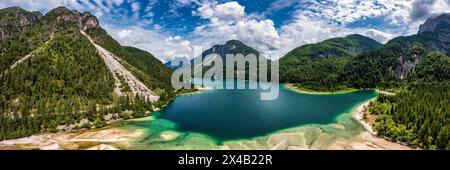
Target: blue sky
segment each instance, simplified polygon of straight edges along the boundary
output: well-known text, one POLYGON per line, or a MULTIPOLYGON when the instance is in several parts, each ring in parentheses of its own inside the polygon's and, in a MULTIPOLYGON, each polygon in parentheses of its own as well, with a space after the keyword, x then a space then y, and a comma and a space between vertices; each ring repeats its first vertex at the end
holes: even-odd
POLYGON ((97 16, 103 28, 123 45, 134 46, 150 52, 162 61, 166 61, 175 56, 180 55, 192 57, 195 51, 200 49, 204 50, 215 44, 222 44, 231 39, 238 39, 264 53, 277 57, 282 56, 294 48, 304 44, 318 42, 329 38, 343 36, 356 33, 370 37, 383 43, 396 36, 413 34, 417 32, 419 25, 425 21, 427 17, 444 12, 450 12, 450 0, 352 0, 14 0, 0 0, 0 8, 12 6, 20 6, 28 10, 37 10, 45 13, 54 8, 61 5, 80 11, 88 11, 97 16))

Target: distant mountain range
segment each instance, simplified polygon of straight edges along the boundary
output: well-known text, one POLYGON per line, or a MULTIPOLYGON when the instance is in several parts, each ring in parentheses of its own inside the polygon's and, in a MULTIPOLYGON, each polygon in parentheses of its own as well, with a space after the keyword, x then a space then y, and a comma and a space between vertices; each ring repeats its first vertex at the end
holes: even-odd
POLYGON ((386 87, 395 86, 403 80, 409 79, 417 64, 431 52, 437 51, 449 55, 450 51, 450 14, 444 14, 428 19, 425 23, 421 25, 418 34, 404 37, 397 37, 382 45, 372 39, 358 35, 352 35, 342 38, 334 38, 315 44, 310 44, 302 46, 291 51, 287 55, 280 59, 280 77, 283 82, 289 82, 305 88, 316 90, 333 91, 345 88, 363 88, 386 87))
POLYGON ((339 76, 340 72, 351 59, 360 53, 367 50, 372 50, 377 48, 382 45, 374 40, 364 36, 354 34, 356 35, 350 35, 346 37, 329 39, 316 44, 310 44, 304 45, 293 50, 288 53, 282 58, 280 60, 280 80, 284 82, 301 83, 303 87, 315 90, 329 90, 333 91, 339 89, 344 88, 339 76))

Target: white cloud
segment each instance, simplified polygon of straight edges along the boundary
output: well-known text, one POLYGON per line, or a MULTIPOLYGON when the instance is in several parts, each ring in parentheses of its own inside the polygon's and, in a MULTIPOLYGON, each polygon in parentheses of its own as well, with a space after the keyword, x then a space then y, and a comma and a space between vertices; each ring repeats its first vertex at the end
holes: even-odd
POLYGON ((406 26, 408 30, 407 34, 412 34, 417 33, 420 24, 424 23, 427 18, 443 13, 447 13, 450 12, 450 1, 448 0, 432 0, 428 1, 420 0, 416 0, 409 5, 409 8, 407 8, 402 11, 407 14, 403 14, 403 18, 406 18, 405 22, 401 23, 406 26), (422 7, 426 12, 417 16, 417 11, 421 10, 422 7))
POLYGON ((208 19, 210 23, 196 27, 193 35, 195 36, 197 44, 224 44, 227 40, 236 39, 242 41, 246 44, 251 46, 263 53, 268 53, 272 54, 279 46, 279 36, 274 26, 273 21, 269 19, 261 20, 251 17, 253 16, 245 14, 245 7, 235 2, 228 2, 223 4, 207 3, 198 8, 194 14, 198 15, 203 18, 208 19))
MULTIPOLYGON (((66 4, 66 2, 62 0, 42 0, 38 1, 34 0, 29 0, 13 1, 5 0, 7 1, 2 0, 1 2, 0 0, 0 8, 4 8, 12 6, 19 6, 27 10, 34 11, 48 11, 59 6, 66 4)), ((76 3, 76 1, 68 1, 71 3, 76 3)))
POLYGON ((124 2, 124 0, 112 0, 116 6, 119 6, 123 4, 124 2))
POLYGON ((124 28, 119 28, 115 26, 109 25, 103 26, 113 38, 120 42, 123 45, 136 47, 149 52, 162 61, 166 61, 171 58, 176 54, 184 54, 188 55, 192 53, 192 48, 190 42, 186 40, 179 36, 172 36, 166 33, 156 30, 152 30, 148 29, 138 26, 131 26, 124 28))
POLYGON ((228 2, 223 4, 209 3, 203 3, 194 14, 194 15, 198 15, 205 19, 224 20, 229 21, 233 20, 237 20, 245 16, 245 7, 234 1, 231 2, 228 2))
POLYGON ((364 30, 361 32, 359 32, 360 34, 371 38, 381 43, 385 43, 389 40, 395 37, 393 34, 389 33, 374 29, 367 29, 369 30, 364 30))
POLYGON ((232 2, 228 2, 223 4, 217 5, 214 9, 214 16, 222 20, 235 20, 239 19, 245 15, 245 7, 241 5, 234 1, 232 2))
POLYGON ((125 29, 120 31, 117 33, 118 38, 123 39, 130 36, 132 32, 131 30, 125 29))
POLYGON ((404 4, 410 3, 411 0, 382 0, 372 1, 336 0, 332 0, 318 1, 314 0, 312 1, 305 1, 309 5, 305 5, 297 12, 304 13, 309 13, 309 16, 319 18, 325 19, 331 22, 335 22, 341 24, 347 24, 361 19, 370 18, 387 15, 391 12, 402 8, 404 4))
POLYGON ((131 6, 132 12, 138 12, 140 9, 140 4, 138 2, 135 2, 131 3, 131 6))

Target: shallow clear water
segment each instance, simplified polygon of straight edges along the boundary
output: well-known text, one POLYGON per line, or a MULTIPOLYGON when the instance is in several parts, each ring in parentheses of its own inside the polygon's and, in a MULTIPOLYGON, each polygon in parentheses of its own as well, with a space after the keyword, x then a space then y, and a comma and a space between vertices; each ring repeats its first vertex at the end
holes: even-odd
POLYGON ((156 120, 138 121, 130 121, 120 127, 131 129, 147 129, 146 135, 139 139, 132 145, 124 148, 140 149, 144 148, 149 149, 207 149, 216 148, 225 142, 230 141, 253 139, 285 129, 310 125, 317 126, 340 122, 346 129, 337 129, 333 127, 318 127, 322 132, 345 137, 349 137, 364 130, 347 114, 357 105, 374 97, 378 94, 373 90, 364 90, 342 94, 306 94, 295 92, 280 84, 279 96, 276 100, 266 101, 259 100, 261 89, 225 90, 207 90, 197 94, 182 95, 155 114, 156 120))

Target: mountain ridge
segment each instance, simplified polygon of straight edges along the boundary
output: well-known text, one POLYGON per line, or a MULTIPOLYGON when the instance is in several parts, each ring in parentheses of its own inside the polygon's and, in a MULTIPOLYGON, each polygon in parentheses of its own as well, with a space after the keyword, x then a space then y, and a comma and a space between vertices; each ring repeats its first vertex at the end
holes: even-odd
POLYGON ((325 40, 315 44, 309 44, 303 45, 292 50, 279 60, 280 66, 280 81, 282 82, 293 83, 303 88, 321 91, 335 91, 345 88, 345 86, 340 79, 340 72, 351 59, 363 51, 378 48, 381 44, 374 40, 364 36, 356 34, 352 34, 345 37, 339 37, 325 40))
POLYGON ((70 131, 82 128, 104 127, 108 121, 142 116, 165 104, 176 95, 170 84, 171 71, 149 53, 135 48, 122 46, 110 36, 102 29, 96 17, 89 13, 83 13, 63 7, 58 7, 41 16, 35 20, 29 20, 25 13, 33 18, 34 13, 18 8, 0 9, 0 20, 9 22, 2 23, 0 30, 6 32, 12 28, 27 27, 11 34, 2 33, 3 37, 0 42, 1 47, 0 56, 0 122, 0 140, 28 136, 35 133, 50 131, 66 130, 70 131), (26 24, 16 24, 19 20, 24 20, 26 24), (100 39, 109 40, 109 44, 103 43, 100 39))
MULTIPOLYGON (((280 80, 283 82, 290 82, 306 88, 317 90, 333 91, 344 88, 368 88, 397 86, 403 80, 408 79, 410 74, 420 62, 429 53, 435 51, 450 55, 450 14, 445 13, 428 19, 425 23, 421 25, 417 34, 406 36, 401 36, 390 40, 385 44, 368 43, 363 45, 370 47, 365 49, 356 47, 359 44, 349 43, 352 37, 336 38, 329 39, 319 43, 304 45, 294 49, 280 59, 280 80)), ((359 39, 360 42, 371 42, 367 40, 359 39)))

